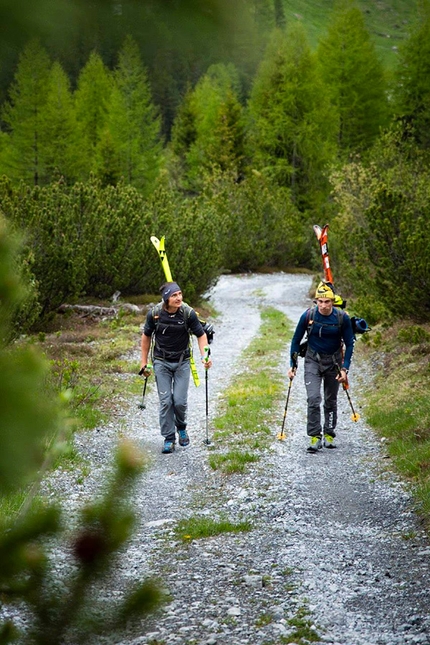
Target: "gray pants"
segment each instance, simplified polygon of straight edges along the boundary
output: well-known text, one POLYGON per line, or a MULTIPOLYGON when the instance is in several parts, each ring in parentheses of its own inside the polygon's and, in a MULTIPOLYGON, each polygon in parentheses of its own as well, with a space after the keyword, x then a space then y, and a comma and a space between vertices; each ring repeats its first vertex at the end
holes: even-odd
POLYGON ((304 376, 305 384, 307 392, 307 435, 312 436, 321 436, 321 434, 336 436, 335 429, 337 422, 337 400, 339 383, 336 379, 338 372, 335 362, 340 366, 342 358, 340 352, 334 355, 322 354, 317 354, 309 348, 305 357, 304 376), (324 426, 322 434, 321 418, 321 386, 323 382, 324 400, 324 426))
POLYGON ((169 362, 162 360, 154 359, 154 371, 159 399, 159 418, 161 435, 166 438, 168 437, 174 439, 176 429, 185 429, 186 423, 187 400, 190 376, 190 365, 189 360, 184 360, 180 362, 169 362))

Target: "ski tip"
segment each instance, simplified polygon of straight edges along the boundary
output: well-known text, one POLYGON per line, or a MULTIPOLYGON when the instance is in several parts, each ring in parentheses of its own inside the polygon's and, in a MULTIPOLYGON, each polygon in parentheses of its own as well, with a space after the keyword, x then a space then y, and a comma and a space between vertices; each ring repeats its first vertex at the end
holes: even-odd
POLYGON ((156 236, 152 236, 151 235, 150 240, 157 249, 160 245, 160 241, 156 236))
POLYGON ((318 240, 320 239, 322 234, 322 230, 320 226, 319 225, 315 225, 314 224, 313 229, 316 235, 318 240))

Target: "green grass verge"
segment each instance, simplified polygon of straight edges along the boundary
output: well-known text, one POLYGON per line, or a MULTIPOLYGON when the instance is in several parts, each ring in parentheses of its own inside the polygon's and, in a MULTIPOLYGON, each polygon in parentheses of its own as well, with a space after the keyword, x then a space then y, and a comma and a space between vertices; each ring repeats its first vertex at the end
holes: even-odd
POLYGON ((192 516, 192 517, 182 520, 176 526, 175 531, 177 538, 185 542, 188 542, 193 540, 211 537, 227 533, 237 533, 246 532, 251 529, 251 523, 246 521, 234 523, 225 518, 216 520, 206 516, 192 516))
POLYGON ((261 311, 262 323, 258 334, 247 349, 242 353, 241 361, 246 367, 236 376, 231 384, 226 390, 220 405, 221 414, 214 419, 214 439, 217 447, 208 459, 211 467, 224 473, 244 472, 246 465, 259 459, 259 452, 264 451, 272 440, 273 411, 285 390, 285 376, 279 369, 279 353, 291 338, 291 326, 286 316, 277 310, 272 308, 261 311))
POLYGON ((371 358, 379 359, 384 355, 384 365, 369 388, 366 395, 366 420, 386 441, 387 450, 398 472, 412 484, 412 490, 420 511, 430 529, 430 399, 428 395, 430 388, 429 358, 430 354, 430 331, 424 327, 402 323, 375 335, 376 344, 370 343, 364 347, 363 352, 371 358))

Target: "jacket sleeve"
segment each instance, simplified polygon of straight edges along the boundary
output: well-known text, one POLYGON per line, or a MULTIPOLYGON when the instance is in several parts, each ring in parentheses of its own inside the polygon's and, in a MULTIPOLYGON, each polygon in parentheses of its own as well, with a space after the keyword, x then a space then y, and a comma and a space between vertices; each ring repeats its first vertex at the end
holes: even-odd
POLYGON ((190 312, 188 324, 189 330, 198 338, 204 335, 204 333, 205 333, 196 313, 193 309, 190 312))
POLYGON ((342 325, 342 336, 345 346, 345 352, 342 365, 345 369, 349 369, 354 349, 355 337, 353 332, 351 320, 349 316, 345 313, 342 325))
POLYGON ((293 358, 294 354, 298 354, 301 341, 306 332, 306 328, 307 326, 306 322, 307 314, 306 310, 301 316, 295 330, 293 337, 291 341, 290 354, 290 366, 293 367, 296 365, 296 360, 293 358))
POLYGON ((155 324, 153 318, 151 309, 150 309, 147 314, 143 332, 146 336, 150 337, 155 330, 155 324))

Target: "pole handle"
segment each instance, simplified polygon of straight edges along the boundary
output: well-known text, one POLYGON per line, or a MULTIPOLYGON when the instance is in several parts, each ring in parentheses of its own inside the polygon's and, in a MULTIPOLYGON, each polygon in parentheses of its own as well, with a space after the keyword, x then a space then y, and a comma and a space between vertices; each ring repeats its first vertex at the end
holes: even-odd
POLYGON ((206 364, 209 360, 209 357, 211 352, 210 349, 209 345, 207 345, 204 347, 204 351, 203 360, 206 364))

